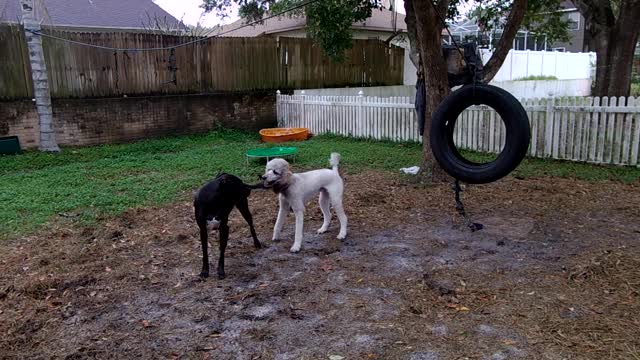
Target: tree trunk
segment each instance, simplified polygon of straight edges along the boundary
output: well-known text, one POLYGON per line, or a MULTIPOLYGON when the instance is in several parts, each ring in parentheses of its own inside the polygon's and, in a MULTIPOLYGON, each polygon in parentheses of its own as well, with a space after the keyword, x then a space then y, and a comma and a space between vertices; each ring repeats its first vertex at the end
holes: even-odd
MULTIPOLYGON (((419 45, 420 55, 424 72, 426 99, 423 141, 423 157, 422 172, 426 179, 433 182, 439 182, 449 180, 449 176, 440 167, 432 154, 429 133, 432 115, 436 108, 449 92, 449 88, 446 63, 442 51, 441 33, 443 25, 432 5, 428 1, 414 0, 405 0, 405 8, 407 12, 407 17, 415 17, 415 31, 419 45)), ((441 14, 445 13, 449 0, 440 0, 437 5, 441 14)), ((407 21, 407 25, 411 26, 411 21, 407 21)))
POLYGON ((609 79, 609 68, 610 46, 609 48, 610 31, 608 31, 603 29, 592 35, 594 46, 595 44, 596 60, 596 78, 593 90, 593 96, 607 96, 609 79))
POLYGON ((514 0, 513 4, 503 31, 503 33, 495 50, 484 68, 484 76, 483 81, 489 83, 497 73, 502 65, 506 57, 513 46, 513 40, 517 34, 527 9, 528 4, 528 0, 514 0))
POLYGON ((585 27, 590 43, 594 46, 597 57, 596 66, 596 80, 593 96, 629 96, 631 79, 632 65, 634 53, 640 31, 640 0, 623 0, 620 4, 618 18, 615 17, 610 0, 577 0, 576 5, 585 19, 585 27))
POLYGON ((611 32, 609 53, 607 65, 611 66, 608 72, 608 79, 607 88, 608 96, 629 96, 630 92, 632 69, 635 48, 638 40, 638 35, 640 31, 640 1, 627 0, 622 2, 620 6, 620 13, 612 32, 611 32))

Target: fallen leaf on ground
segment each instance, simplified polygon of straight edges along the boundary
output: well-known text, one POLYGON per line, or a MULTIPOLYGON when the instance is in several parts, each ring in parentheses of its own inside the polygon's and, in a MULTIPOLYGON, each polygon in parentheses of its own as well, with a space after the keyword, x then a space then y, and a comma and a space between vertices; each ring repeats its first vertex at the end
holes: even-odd
POLYGON ((214 346, 205 346, 200 348, 197 350, 204 351, 208 351, 216 349, 216 347, 214 346))
POLYGON ((331 269, 332 271, 332 265, 329 263, 324 263, 321 267, 322 270, 326 272, 330 271, 331 269))
POLYGON ((449 303, 446 306, 449 308, 454 309, 457 311, 470 311, 470 309, 468 307, 457 304, 449 303))

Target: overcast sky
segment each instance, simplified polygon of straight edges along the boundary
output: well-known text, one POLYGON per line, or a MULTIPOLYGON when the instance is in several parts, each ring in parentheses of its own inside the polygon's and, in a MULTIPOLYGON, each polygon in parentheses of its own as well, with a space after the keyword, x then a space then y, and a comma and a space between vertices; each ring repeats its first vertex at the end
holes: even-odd
MULTIPOLYGON (((152 0, 158 5, 175 17, 183 20, 186 24, 195 25, 200 21, 201 25, 208 27, 211 27, 220 24, 227 24, 238 19, 237 8, 233 10, 229 17, 223 19, 216 17, 214 13, 203 15, 203 9, 199 7, 202 3, 202 0, 152 0)), ((396 9, 401 13, 405 14, 403 0, 395 0, 396 4, 396 9)), ((460 9, 464 11, 465 9, 460 9)))

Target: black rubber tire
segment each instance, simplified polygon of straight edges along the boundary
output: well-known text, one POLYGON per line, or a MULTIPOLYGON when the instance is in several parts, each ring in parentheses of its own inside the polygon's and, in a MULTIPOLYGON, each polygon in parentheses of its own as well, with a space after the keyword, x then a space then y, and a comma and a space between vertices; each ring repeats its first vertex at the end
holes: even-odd
POLYGON ((530 141, 530 126, 527 113, 518 100, 508 92, 500 88, 490 85, 466 85, 447 96, 433 114, 430 132, 430 141, 433 154, 440 165, 448 174, 457 179, 470 184, 483 184, 493 182, 502 178, 510 173, 521 163, 527 152, 530 141), (473 105, 486 105, 494 109, 501 117, 506 129, 505 145, 502 151, 494 161, 482 164, 472 162, 461 156, 455 146, 453 134, 457 118, 464 110, 473 105))

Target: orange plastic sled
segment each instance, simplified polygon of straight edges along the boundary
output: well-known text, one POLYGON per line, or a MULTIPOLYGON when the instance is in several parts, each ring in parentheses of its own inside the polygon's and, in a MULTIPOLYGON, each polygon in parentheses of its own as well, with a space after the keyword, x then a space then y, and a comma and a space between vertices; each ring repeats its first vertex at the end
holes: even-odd
POLYGON ((309 138, 309 130, 306 128, 269 128, 265 129, 261 129, 259 132, 263 141, 273 143, 274 143, 305 140, 309 138))

